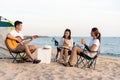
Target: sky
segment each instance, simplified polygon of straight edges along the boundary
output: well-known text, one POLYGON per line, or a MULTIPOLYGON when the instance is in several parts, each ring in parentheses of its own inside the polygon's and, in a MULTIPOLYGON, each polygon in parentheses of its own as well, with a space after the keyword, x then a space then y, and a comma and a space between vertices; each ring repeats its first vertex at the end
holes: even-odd
POLYGON ((98 27, 99 31, 101 32, 102 36, 109 36, 120 37, 120 4, 120 0, 0 0, 0 16, 2 16, 10 20, 14 21, 19 20, 23 22, 23 31, 25 35, 32 35, 36 34, 46 36, 62 36, 64 32, 65 29, 67 28, 71 29, 72 33, 72 36, 90 36, 90 32, 92 27, 98 27))

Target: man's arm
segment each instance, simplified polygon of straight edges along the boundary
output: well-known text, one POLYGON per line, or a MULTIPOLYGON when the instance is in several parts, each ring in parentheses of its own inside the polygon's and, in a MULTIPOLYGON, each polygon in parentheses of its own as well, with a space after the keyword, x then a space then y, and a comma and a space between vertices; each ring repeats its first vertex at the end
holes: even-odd
POLYGON ((14 40, 19 41, 16 37, 13 36, 9 33, 7 36, 7 38, 14 40))
POLYGON ((81 45, 82 43, 89 52, 94 51, 94 50, 97 46, 98 45, 94 44, 90 47, 87 46, 85 41, 84 40, 83 38, 80 42, 81 42, 81 45))

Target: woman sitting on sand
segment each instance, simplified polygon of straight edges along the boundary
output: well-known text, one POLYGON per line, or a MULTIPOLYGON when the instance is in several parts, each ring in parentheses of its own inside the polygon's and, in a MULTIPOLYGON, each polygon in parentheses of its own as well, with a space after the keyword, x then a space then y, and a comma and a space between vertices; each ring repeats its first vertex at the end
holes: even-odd
MULTIPOLYGON (((88 48, 88 51, 85 51, 84 54, 88 54, 87 55, 92 57, 96 55, 94 54, 97 54, 98 49, 99 49, 101 37, 101 35, 98 29, 96 28, 92 28, 91 33, 91 35, 93 38, 90 43, 89 46, 87 46, 83 38, 80 42, 81 42, 81 44, 85 45, 86 48, 88 48), (90 53, 91 50, 92 53, 90 53)), ((75 65, 75 61, 78 53, 79 55, 81 51, 82 53, 83 51, 83 49, 77 46, 75 47, 74 48, 70 58, 69 62, 65 64, 64 65, 68 67, 73 67, 74 63, 75 65)))
POLYGON ((66 29, 62 38, 60 42, 60 45, 59 45, 61 49, 59 61, 59 63, 67 63, 68 57, 68 51, 71 50, 72 50, 73 44, 73 39, 71 39, 71 30, 70 29, 66 29), (64 58, 64 59, 63 60, 63 58, 64 58))

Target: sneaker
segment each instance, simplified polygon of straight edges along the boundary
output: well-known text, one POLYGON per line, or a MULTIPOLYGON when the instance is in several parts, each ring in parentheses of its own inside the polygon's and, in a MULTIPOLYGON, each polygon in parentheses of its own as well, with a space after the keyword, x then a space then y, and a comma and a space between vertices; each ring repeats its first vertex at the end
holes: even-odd
POLYGON ((39 60, 35 59, 33 62, 33 64, 37 64, 41 62, 41 60, 39 60))

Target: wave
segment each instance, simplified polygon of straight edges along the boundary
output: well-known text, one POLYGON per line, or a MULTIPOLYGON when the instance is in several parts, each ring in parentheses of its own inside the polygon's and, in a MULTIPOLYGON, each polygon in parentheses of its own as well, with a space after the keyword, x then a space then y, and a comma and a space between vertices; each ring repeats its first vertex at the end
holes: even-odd
POLYGON ((101 53, 101 55, 105 55, 113 57, 120 57, 120 54, 110 53, 101 53))

